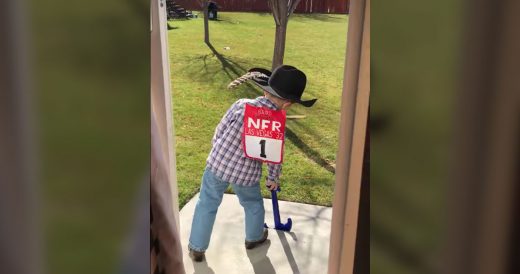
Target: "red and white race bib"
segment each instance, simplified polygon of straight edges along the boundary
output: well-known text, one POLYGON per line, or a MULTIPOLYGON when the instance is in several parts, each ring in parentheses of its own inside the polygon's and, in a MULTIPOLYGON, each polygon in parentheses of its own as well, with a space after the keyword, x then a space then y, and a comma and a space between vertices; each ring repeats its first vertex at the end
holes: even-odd
POLYGON ((274 110, 262 107, 257 107, 247 104, 245 106, 244 125, 242 137, 242 143, 244 152, 246 157, 267 162, 278 164, 283 161, 283 155, 285 128, 286 114, 285 110, 274 110))

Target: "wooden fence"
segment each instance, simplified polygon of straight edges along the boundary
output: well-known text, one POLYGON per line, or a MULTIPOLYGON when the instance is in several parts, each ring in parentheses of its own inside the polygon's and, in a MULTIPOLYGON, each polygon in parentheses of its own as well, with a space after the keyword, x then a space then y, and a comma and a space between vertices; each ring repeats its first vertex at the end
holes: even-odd
MULTIPOLYGON (((296 13, 325 13, 344 14, 348 13, 350 0, 301 0, 295 12, 296 13)), ((269 12, 271 11, 267 0, 215 0, 221 11, 259 12, 269 12)), ((184 8, 190 10, 202 10, 198 0, 176 0, 175 2, 184 8)))

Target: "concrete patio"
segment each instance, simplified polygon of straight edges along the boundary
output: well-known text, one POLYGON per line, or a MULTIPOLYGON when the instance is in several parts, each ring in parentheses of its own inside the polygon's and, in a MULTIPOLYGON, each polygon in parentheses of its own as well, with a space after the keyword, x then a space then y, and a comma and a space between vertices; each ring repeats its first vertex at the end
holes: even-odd
MULTIPOLYGON (((289 216, 293 220, 292 232, 285 232, 269 229, 269 238, 263 245, 251 250, 246 250, 244 246, 244 213, 235 195, 225 194, 217 215, 209 248, 206 252, 206 261, 199 263, 192 262, 188 255, 187 247, 193 213, 198 196, 197 195, 183 207, 180 213, 180 222, 184 264, 187 274, 195 273, 200 274, 210 273, 223 274, 269 274, 273 273, 286 274, 290 273, 319 274, 327 272, 332 208, 327 207, 279 201, 281 220, 284 224, 289 216)), ((264 199, 266 214, 266 220, 269 226, 274 225, 271 199, 264 199)))

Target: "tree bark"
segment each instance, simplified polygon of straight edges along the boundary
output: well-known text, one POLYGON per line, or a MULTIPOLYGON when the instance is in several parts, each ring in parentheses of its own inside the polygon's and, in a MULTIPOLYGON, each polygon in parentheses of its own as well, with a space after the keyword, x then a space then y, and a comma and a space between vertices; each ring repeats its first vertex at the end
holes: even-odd
POLYGON ((209 4, 207 0, 205 0, 203 5, 204 15, 204 42, 209 45, 210 44, 209 37, 209 31, 208 12, 208 8, 209 4))
POLYGON ((272 68, 273 70, 280 65, 283 64, 285 48, 286 37, 287 27, 290 15, 293 13, 300 1, 301 0, 269 0, 273 15, 276 26, 275 41, 272 63, 272 68))
POLYGON ((283 64, 285 48, 286 37, 287 25, 288 21, 286 20, 280 20, 282 21, 280 25, 276 25, 275 42, 273 57, 272 64, 272 68, 273 70, 278 66, 283 64))

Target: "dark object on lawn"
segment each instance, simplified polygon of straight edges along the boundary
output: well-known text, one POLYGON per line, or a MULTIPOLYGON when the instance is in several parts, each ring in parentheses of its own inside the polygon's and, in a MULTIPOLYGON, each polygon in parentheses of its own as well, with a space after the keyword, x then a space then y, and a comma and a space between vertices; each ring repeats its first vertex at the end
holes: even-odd
POLYGON ((173 0, 166 0, 167 10, 167 18, 168 20, 179 19, 184 19, 193 18, 193 15, 191 11, 188 11, 182 7, 173 0))
MULTIPOLYGON (((271 192, 273 208, 273 213, 275 225, 274 229, 284 231, 290 231, 292 227, 292 219, 288 217, 288 220, 286 224, 281 223, 280 218, 279 208, 278 205, 277 192, 281 191, 280 187, 279 186, 276 190, 272 190, 271 192)), ((264 224, 264 227, 268 228, 267 224, 264 224)))
POLYGON ((216 3, 212 1, 209 1, 208 4, 208 19, 211 20, 217 20, 218 7, 216 3))

